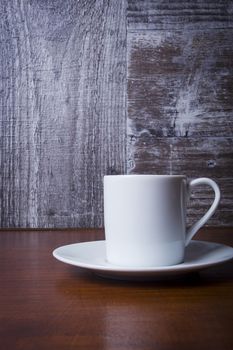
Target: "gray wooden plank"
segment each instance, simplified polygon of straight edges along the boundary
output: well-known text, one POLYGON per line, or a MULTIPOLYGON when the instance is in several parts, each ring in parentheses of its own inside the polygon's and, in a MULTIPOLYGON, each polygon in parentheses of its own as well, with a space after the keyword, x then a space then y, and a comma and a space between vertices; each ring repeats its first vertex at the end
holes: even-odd
MULTIPOLYGON (((190 178, 206 176, 216 179, 220 184, 222 191, 222 201, 218 212, 209 223, 215 225, 232 225, 233 221, 232 211, 233 193, 232 183, 233 169, 233 98, 233 53, 232 44, 233 30, 217 30, 169 31, 153 31, 133 32, 128 34, 128 161, 128 173, 137 173, 171 174, 184 173, 190 178)), ((208 189, 195 191, 192 207, 189 211, 189 222, 194 221, 208 206, 211 193, 208 189)))
POLYGON ((102 191, 102 176, 107 173, 123 173, 125 169, 125 101, 126 79, 126 8, 125 1, 79 1, 71 0, 63 2, 43 1, 18 1, 0 1, 0 44, 1 56, 0 60, 1 78, 0 96, 1 100, 1 227, 44 227, 102 226, 103 222, 102 191))
MULTIPOLYGON (((225 200, 220 202, 220 204, 218 208, 214 214, 206 224, 206 226, 219 226, 223 227, 225 226, 227 227, 232 226, 233 216, 231 206, 232 199, 228 201, 225 200)), ((193 199, 189 201, 187 212, 187 227, 189 227, 206 213, 211 204, 212 203, 211 198, 205 199, 193 198, 193 199)))
POLYGON ((159 137, 166 136, 233 136, 233 120, 232 116, 233 110, 233 48, 232 43, 233 31, 213 30, 215 31, 170 32, 159 31, 139 33, 132 33, 128 35, 129 58, 128 79, 128 107, 129 119, 133 121, 133 134, 140 134, 143 130, 159 137))
MULTIPOLYGON (((228 178, 233 177, 233 167, 232 163, 233 157, 233 137, 212 137, 208 138, 204 137, 193 138, 177 137, 164 137, 160 138, 143 133, 138 138, 130 139, 130 148, 133 156, 132 161, 134 165, 130 171, 132 173, 144 173, 167 174, 185 174, 191 178, 198 176, 204 176, 216 178, 228 178)), ((230 197, 233 194, 229 193, 230 197)))
POLYGON ((131 30, 159 29, 166 30, 183 29, 187 30, 213 28, 233 28, 233 0, 222 0, 218 1, 214 0, 203 0, 199 1, 189 0, 177 0, 173 1, 167 0, 128 0, 128 9, 127 13, 128 23, 128 29, 131 30))

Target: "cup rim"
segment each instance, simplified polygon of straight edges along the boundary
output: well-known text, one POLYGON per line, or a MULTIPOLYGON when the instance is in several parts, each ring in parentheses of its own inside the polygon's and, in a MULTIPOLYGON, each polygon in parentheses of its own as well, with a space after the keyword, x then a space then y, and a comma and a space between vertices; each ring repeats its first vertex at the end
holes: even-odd
POLYGON ((108 175, 104 175, 104 178, 129 178, 138 177, 143 178, 141 177, 150 178, 186 178, 186 175, 180 175, 158 174, 115 174, 111 175, 112 174, 108 175))

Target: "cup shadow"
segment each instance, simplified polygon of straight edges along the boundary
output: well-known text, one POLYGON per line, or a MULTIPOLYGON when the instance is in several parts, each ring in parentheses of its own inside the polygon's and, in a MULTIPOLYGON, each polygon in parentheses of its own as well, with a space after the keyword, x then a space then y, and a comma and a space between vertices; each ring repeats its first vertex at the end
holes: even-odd
POLYGON ((99 285, 103 286, 132 288, 138 287, 159 288, 173 288, 188 287, 186 288, 197 287, 215 285, 223 283, 229 283, 233 281, 233 260, 199 271, 185 273, 180 275, 142 278, 143 277, 138 278, 135 276, 125 278, 115 278, 115 277, 98 274, 91 271, 80 268, 69 266, 68 277, 76 281, 81 279, 82 282, 90 284, 90 282, 94 286, 99 285))

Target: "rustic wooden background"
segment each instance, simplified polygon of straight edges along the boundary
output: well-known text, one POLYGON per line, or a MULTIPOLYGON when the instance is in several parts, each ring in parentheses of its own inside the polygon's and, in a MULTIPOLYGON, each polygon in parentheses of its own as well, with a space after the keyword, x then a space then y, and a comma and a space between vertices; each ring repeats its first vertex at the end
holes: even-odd
MULTIPOLYGON (((233 1, 202 0, 198 1, 80 0, 10 0, 0 0, 0 96, 1 112, 0 192, 1 227, 64 227, 103 226, 102 179, 104 174, 136 173, 185 174, 190 178, 205 176, 215 179, 221 187, 222 197, 220 208, 211 220, 209 225, 233 225, 233 189, 233 1)), ((200 188, 194 194, 189 211, 189 222, 193 221, 206 210, 213 195, 208 189, 200 188)))

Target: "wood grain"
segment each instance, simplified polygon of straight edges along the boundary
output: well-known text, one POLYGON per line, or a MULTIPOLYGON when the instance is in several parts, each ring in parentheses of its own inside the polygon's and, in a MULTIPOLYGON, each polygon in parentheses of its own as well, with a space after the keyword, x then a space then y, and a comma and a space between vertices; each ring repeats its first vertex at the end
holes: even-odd
POLYGON ((129 119, 134 120, 134 133, 147 132, 157 137, 166 136, 170 137, 177 136, 192 137, 233 136, 233 122, 232 117, 233 105, 232 101, 233 89, 233 66, 232 62, 233 54, 232 39, 233 31, 214 30, 216 31, 168 32, 160 31, 128 34, 128 45, 130 49, 128 74, 128 107, 129 119))
MULTIPOLYGON (((209 176, 217 180, 223 193, 221 206, 209 224, 216 225, 233 225, 232 213, 233 193, 232 185, 233 91, 233 0, 213 1, 125 0, 117 1, 111 0, 51 1, 0 0, 0 207, 1 227, 48 227, 103 226, 102 178, 104 174, 133 173, 185 173, 190 178, 198 176, 209 176)), ((193 206, 189 213, 191 222, 205 209, 209 202, 210 192, 201 189, 195 192, 193 206)))
MULTIPOLYGON (((147 30, 128 33, 128 169, 129 173, 185 174, 190 178, 205 176, 211 177, 219 183, 222 193, 221 205, 215 216, 209 221, 209 225, 231 225, 233 221, 232 209, 233 193, 232 183, 233 169, 233 121, 232 117, 233 107, 233 51, 232 44, 233 30, 213 29, 215 30, 189 30, 179 31, 147 30)), ((190 222, 195 221, 208 206, 210 202, 210 193, 206 189, 195 192, 192 207, 189 211, 190 222)))
POLYGON ((1 74, 0 84, 1 112, 1 227, 49 227, 102 226, 102 174, 124 173, 125 165, 126 34, 125 1, 45 1, 15 1, 0 1, 0 44, 1 56, 0 60, 1 74))
POLYGON ((204 1, 182 0, 177 0, 173 1, 167 0, 128 0, 128 11, 127 15, 128 19, 128 28, 131 30, 147 30, 162 29, 166 30, 173 29, 183 29, 188 30, 209 28, 227 28, 225 29, 233 28, 233 4, 232 0, 223 0, 219 1, 213 0, 204 1))
MULTIPOLYGON (((162 350, 166 349, 193 350, 218 349, 231 350, 233 346, 232 323, 233 261, 194 274, 161 281, 141 282, 127 282, 101 279, 82 269, 64 264, 54 259, 51 253, 57 246, 85 241, 103 239, 103 230, 14 231, 0 232, 0 330, 1 348, 5 350, 12 349, 16 350, 53 349, 65 350, 70 349, 122 350, 127 349, 153 349, 162 350)), ((225 243, 233 246, 232 229, 204 230, 198 234, 200 239, 225 243)))

